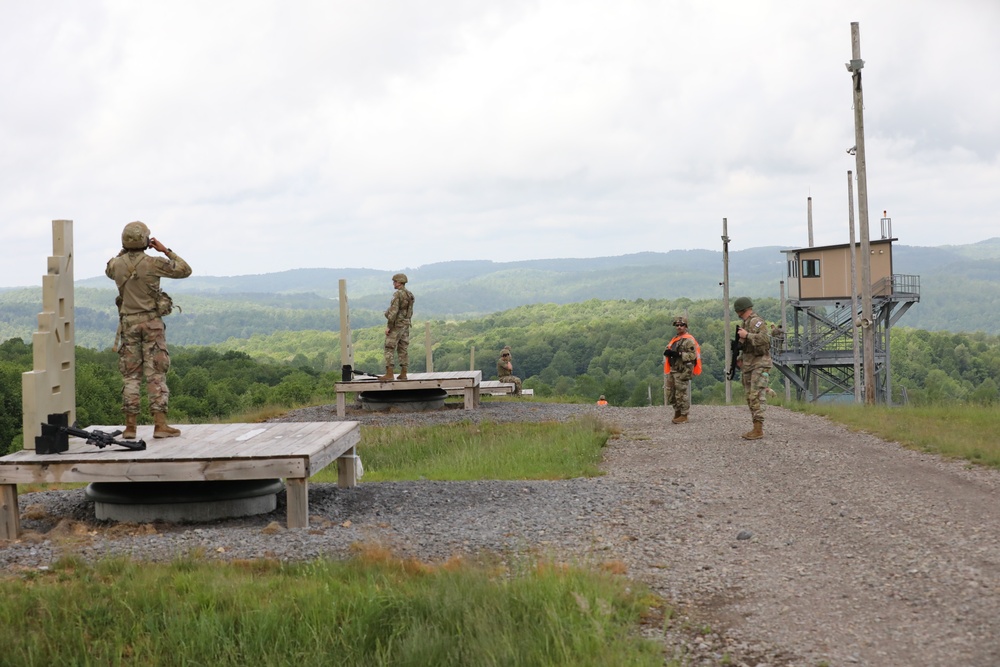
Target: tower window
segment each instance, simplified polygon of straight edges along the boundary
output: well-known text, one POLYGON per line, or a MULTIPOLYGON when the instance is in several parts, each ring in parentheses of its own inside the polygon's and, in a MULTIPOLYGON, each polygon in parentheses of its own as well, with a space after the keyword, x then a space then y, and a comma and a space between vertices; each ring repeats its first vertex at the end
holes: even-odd
POLYGON ((811 260, 802 260, 802 277, 820 277, 820 259, 813 259, 811 260))

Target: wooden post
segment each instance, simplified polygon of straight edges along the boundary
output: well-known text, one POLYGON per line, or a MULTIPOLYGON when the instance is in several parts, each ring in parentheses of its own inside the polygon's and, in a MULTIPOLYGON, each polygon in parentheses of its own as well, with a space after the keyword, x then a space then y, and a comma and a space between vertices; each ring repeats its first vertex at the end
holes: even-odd
POLYGON ((470 357, 470 371, 475 370, 475 346, 471 346, 470 357))
POLYGON ((849 236, 851 260, 851 312, 853 349, 854 399, 855 403, 862 403, 860 345, 858 327, 857 266, 856 253, 857 255, 855 230, 853 188, 853 173, 849 169, 847 173, 849 204, 849 221, 850 231, 849 236))
POLYGON ((858 183, 858 201, 861 247, 862 337, 864 387, 865 404, 872 405, 876 403, 874 350, 875 326, 873 317, 869 233, 868 198, 867 187, 863 109, 864 109, 861 72, 865 62, 861 59, 859 23, 851 22, 852 58, 846 69, 852 73, 855 132, 856 139, 855 154, 858 183))
POLYGON ((351 332, 349 320, 349 310, 346 283, 346 279, 340 279, 338 283, 339 293, 340 338, 342 373, 342 381, 350 381, 354 377, 344 377, 349 367, 353 373, 353 348, 351 338, 351 332))
POLYGON ((425 323, 425 338, 426 360, 426 368, 428 373, 433 372, 433 352, 431 344, 431 329, 430 322, 425 323))
MULTIPOLYGON (((729 268, 728 245, 730 239, 727 234, 727 218, 723 218, 723 231, 722 235, 723 247, 723 282, 724 332, 725 368, 727 372, 731 365, 730 330, 731 317, 730 312, 731 309, 729 301, 729 268)), ((731 380, 727 377, 725 381, 725 401, 728 406, 732 401, 732 391, 731 380)))

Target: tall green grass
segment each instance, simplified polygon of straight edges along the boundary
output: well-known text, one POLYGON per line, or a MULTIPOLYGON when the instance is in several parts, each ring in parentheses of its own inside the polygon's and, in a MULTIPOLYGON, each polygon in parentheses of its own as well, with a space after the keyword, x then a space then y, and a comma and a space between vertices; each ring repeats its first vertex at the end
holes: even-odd
MULTIPOLYGON (((382 427, 362 426, 362 437, 359 452, 363 461, 365 482, 420 479, 461 480, 562 479, 585 476, 598 476, 603 447, 613 434, 611 427, 590 416, 561 423, 462 423, 429 427, 382 427)), ((332 467, 319 472, 312 480, 320 482, 336 481, 336 470, 332 467)))
POLYGON ((948 458, 961 459, 994 468, 1000 468, 1000 408, 963 404, 911 407, 864 406, 855 404, 793 403, 787 407, 803 412, 825 416, 852 429, 865 431, 915 450, 937 454, 948 458))
MULTIPOLYGON (((456 559, 440 565, 397 559, 374 545, 358 545, 353 559, 289 563, 261 560, 221 563, 189 557, 167 565, 112 558, 92 564, 68 556, 48 570, 14 574, 0 580, 0 664, 16 667, 33 665, 88 665, 321 666, 532 666, 677 665, 664 659, 662 644, 643 638, 640 626, 660 630, 669 614, 646 588, 611 573, 624 571, 620 563, 601 568, 573 567, 523 556, 485 555, 475 563, 456 559)), ((602 447, 613 434, 611 428, 591 418, 562 423, 522 424, 462 424, 423 428, 362 428, 366 481, 400 479, 537 479, 597 475, 602 447)))
POLYGON ((290 565, 271 561, 250 561, 226 564, 187 559, 159 567, 117 558, 90 565, 67 558, 49 571, 0 580, 0 649, 4 666, 73 665, 117 666, 196 665, 220 667, 255 665, 434 666, 550 666, 663 665, 662 648, 633 631, 640 623, 663 616, 648 591, 614 575, 569 567, 520 563, 514 571, 495 562, 450 563, 438 568, 369 551, 347 561, 315 561, 290 565))

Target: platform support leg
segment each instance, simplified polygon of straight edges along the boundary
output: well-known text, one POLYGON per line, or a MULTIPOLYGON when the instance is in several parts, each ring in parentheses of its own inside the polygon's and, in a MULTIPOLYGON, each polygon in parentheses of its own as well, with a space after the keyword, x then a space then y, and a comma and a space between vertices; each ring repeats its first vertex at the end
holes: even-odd
POLYGON ((337 413, 338 417, 343 418, 346 416, 346 393, 342 392, 337 392, 336 397, 337 413))
POLYGON ((5 484, 0 486, 0 539, 5 539, 10 540, 18 538, 21 532, 17 492, 17 488, 16 484, 5 484))
POLYGON ((357 483, 357 468, 356 463, 357 461, 355 447, 352 447, 337 459, 338 469, 338 486, 341 488, 354 488, 357 483))
POLYGON ((288 528, 304 528, 308 527, 308 480, 305 478, 287 478, 286 482, 287 522, 288 528))

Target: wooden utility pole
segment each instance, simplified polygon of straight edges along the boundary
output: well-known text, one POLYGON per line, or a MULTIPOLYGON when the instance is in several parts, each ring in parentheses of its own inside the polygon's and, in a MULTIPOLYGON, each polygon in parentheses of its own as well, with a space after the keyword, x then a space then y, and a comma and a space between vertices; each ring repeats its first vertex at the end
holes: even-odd
POLYGON ((868 200, 864 135, 862 73, 864 62, 861 57, 859 23, 851 22, 852 58, 846 66, 852 77, 856 143, 854 148, 858 181, 858 202, 861 251, 862 315, 861 319, 865 405, 874 405, 876 401, 875 388, 875 363, 874 359, 875 325, 873 316, 869 235, 868 200))
MULTIPOLYGON (((722 235, 723 249, 723 283, 724 332, 725 368, 727 371, 731 367, 730 330, 729 268, 728 246, 730 239, 727 233, 727 218, 723 218, 723 231, 722 235)), ((725 400, 727 405, 731 403, 732 399, 732 391, 731 380, 727 377, 725 383, 725 400)))
POLYGON ((848 169, 847 180, 849 200, 849 221, 850 231, 849 235, 851 264, 851 316, 853 347, 854 395, 855 403, 862 403, 860 347, 858 327, 857 267, 853 188, 853 172, 848 169))

